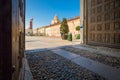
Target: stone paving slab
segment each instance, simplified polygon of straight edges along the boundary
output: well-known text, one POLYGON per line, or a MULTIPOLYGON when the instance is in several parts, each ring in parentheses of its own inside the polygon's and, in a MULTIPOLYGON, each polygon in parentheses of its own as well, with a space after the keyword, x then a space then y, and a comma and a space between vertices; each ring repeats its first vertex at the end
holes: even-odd
POLYGON ((78 55, 70 53, 70 52, 64 50, 58 49, 54 49, 56 50, 51 50, 54 52, 59 55, 62 55, 66 58, 71 60, 72 59, 79 57, 78 55))
POLYGON ((53 52, 57 54, 70 60, 81 66, 82 66, 98 74, 101 76, 102 76, 110 80, 120 80, 120 75, 119 77, 120 73, 120 69, 117 69, 106 65, 95 61, 84 57, 82 57, 79 55, 77 55, 73 53, 63 50, 59 49, 55 49, 57 50, 52 50, 53 52))

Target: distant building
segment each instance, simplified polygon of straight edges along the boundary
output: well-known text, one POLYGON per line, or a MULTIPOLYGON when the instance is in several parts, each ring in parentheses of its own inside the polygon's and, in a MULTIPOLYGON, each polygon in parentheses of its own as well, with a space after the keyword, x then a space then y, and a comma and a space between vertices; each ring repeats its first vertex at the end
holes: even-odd
POLYGON ((33 29, 33 17, 30 21, 30 25, 29 29, 33 29))
MULTIPOLYGON (((55 16, 53 20, 50 22, 53 22, 49 25, 38 28, 38 35, 44 36, 57 37, 61 37, 60 30, 60 26, 61 24, 58 18, 58 16, 55 16)), ((69 27, 69 31, 72 33, 73 37, 74 38, 75 38, 75 34, 78 34, 78 30, 77 32, 75 28, 77 27, 75 26, 80 26, 80 17, 79 16, 68 20, 67 19, 67 23, 69 27)))
POLYGON ((60 23, 59 19, 57 15, 55 15, 53 21, 52 19, 51 24, 53 24, 60 23))
POLYGON ((29 28, 27 29, 26 30, 26 35, 33 35, 33 19, 31 19, 30 22, 29 28))
POLYGON ((33 34, 34 36, 38 36, 38 28, 34 29, 33 30, 33 34))
POLYGON ((83 11, 84 25, 83 23, 84 27, 83 29, 84 33, 83 31, 84 40, 83 38, 85 44, 95 45, 100 46, 105 46, 109 47, 120 48, 120 0, 82 0, 83 2, 82 9, 83 7, 83 11))

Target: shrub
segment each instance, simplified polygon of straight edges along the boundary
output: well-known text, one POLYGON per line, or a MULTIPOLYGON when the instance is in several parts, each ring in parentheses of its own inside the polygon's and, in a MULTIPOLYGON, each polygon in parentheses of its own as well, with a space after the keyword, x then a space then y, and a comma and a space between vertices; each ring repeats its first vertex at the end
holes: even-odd
POLYGON ((75 35, 76 39, 80 39, 80 34, 77 34, 75 35))
POLYGON ((72 34, 70 33, 69 32, 67 40, 70 41, 72 41, 72 34))

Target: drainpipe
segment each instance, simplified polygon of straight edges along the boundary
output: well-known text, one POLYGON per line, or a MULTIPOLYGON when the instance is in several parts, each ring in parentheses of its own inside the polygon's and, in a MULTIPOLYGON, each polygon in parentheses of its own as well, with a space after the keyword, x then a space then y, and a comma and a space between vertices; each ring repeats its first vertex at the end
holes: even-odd
POLYGON ((84 15, 83 17, 84 12, 83 8, 84 10, 84 3, 83 5, 84 1, 85 0, 80 0, 80 35, 81 33, 80 38, 80 43, 83 44, 83 23, 84 15))

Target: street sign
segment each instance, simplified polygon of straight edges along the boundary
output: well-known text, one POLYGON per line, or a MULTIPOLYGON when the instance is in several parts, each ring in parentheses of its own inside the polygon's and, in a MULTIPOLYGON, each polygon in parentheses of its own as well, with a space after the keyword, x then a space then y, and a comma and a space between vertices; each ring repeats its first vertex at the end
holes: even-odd
POLYGON ((83 26, 80 26, 80 28, 83 28, 83 26))

